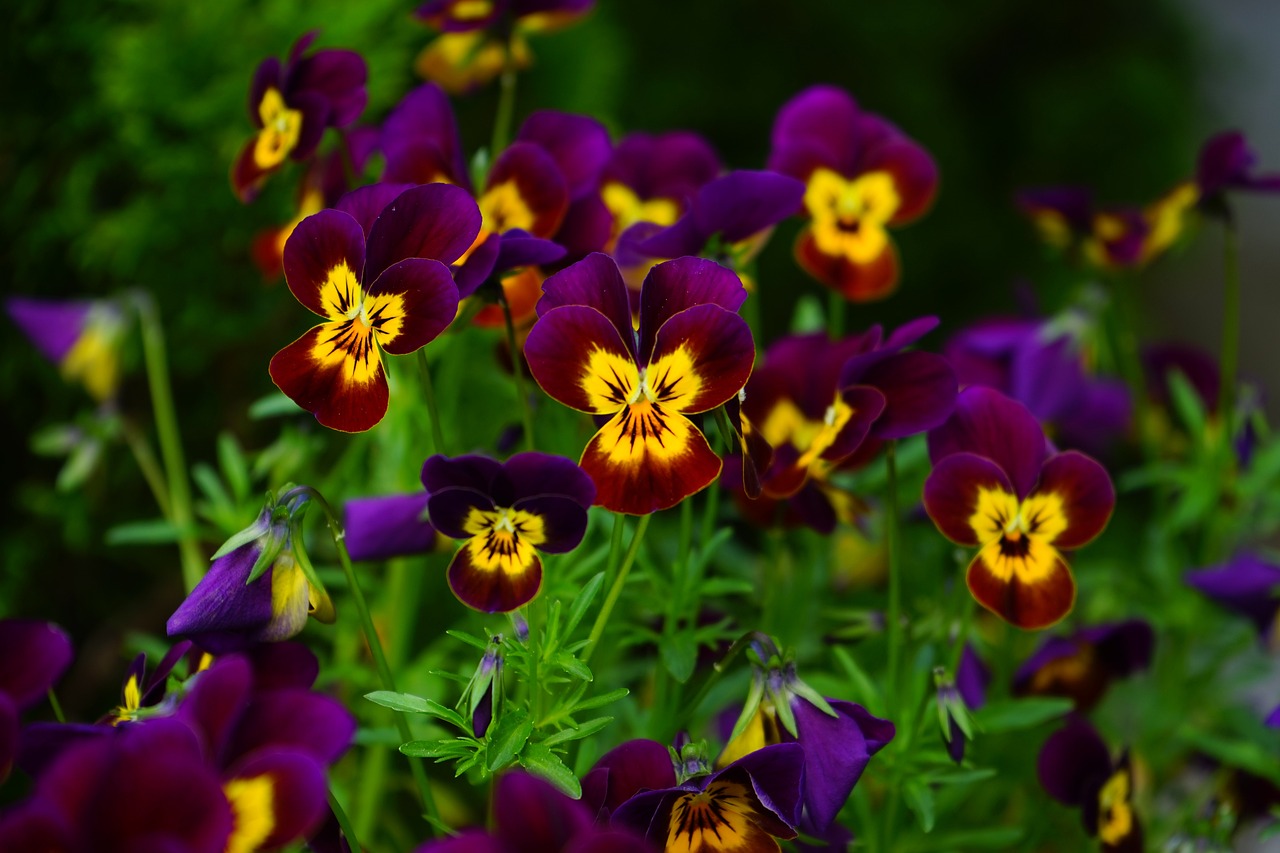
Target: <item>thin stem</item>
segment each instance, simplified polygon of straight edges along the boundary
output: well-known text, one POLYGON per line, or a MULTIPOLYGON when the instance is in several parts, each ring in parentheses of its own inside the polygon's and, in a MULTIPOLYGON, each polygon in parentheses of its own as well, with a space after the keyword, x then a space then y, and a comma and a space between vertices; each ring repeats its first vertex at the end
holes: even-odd
POLYGON ((886 462, 887 482, 885 515, 887 530, 888 562, 888 687, 891 710, 900 706, 898 694, 903 640, 903 630, 901 622, 901 550, 898 507, 898 489, 896 465, 896 440, 886 443, 886 462))
POLYGON ((532 416, 528 394, 526 393, 523 374, 523 359, 521 351, 517 347, 515 330, 510 305, 504 293, 499 300, 503 312, 507 343, 511 359, 516 393, 519 399, 526 450, 535 450, 532 416))
POLYGON ((1227 220, 1224 231, 1224 289, 1222 346, 1220 362, 1220 382, 1218 407, 1226 441, 1231 441, 1231 425, 1239 350, 1240 324, 1240 283, 1238 261, 1238 238, 1233 224, 1227 220))
POLYGON ((507 145, 514 111, 517 73, 516 72, 510 37, 504 44, 504 68, 500 80, 500 93, 491 142, 490 151, 490 163, 494 162, 507 145))
POLYGON ((350 820, 331 787, 327 795, 329 804, 345 838, 349 849, 353 851, 359 851, 363 849, 359 842, 350 820))
MULTIPOLYGON (((588 663, 603 633, 605 626, 620 595, 631 567, 637 554, 651 516, 646 514, 640 518, 624 559, 620 567, 589 635, 588 643, 583 652, 581 659, 584 664, 588 663)), ((616 527, 614 537, 618 536, 616 527)))
MULTIPOLYGON (((384 689, 394 692, 399 692, 385 654, 344 542, 345 534, 330 505, 317 493, 312 492, 313 498, 322 508, 345 576, 360 619, 363 631, 384 689)), ((409 765, 432 828, 433 835, 439 835, 440 816, 424 769, 420 761, 409 758, 409 765)), ((413 740, 406 714, 397 712, 395 716, 398 731, 404 743, 413 740)))
POLYGON ((49 688, 47 691, 47 696, 55 717, 58 723, 65 724, 66 720, 64 713, 53 689, 49 688))
POLYGON ((148 294, 138 294, 135 301, 140 321, 146 369, 160 449, 167 478, 171 520, 178 533, 178 543, 184 582, 187 592, 191 592, 205 573, 205 562, 200 552, 196 536, 189 480, 171 389, 164 335, 154 304, 148 294))
POLYGON ((435 391, 424 347, 417 351, 420 380, 428 410, 434 453, 447 454, 435 391))
POLYGON ((839 339, 843 332, 846 303, 844 295, 832 289, 829 293, 827 320, 827 329, 829 337, 833 340, 839 339))
POLYGON ((124 421, 122 432, 133 456, 163 516, 172 522, 172 509, 164 472, 144 436, 130 422, 124 421))

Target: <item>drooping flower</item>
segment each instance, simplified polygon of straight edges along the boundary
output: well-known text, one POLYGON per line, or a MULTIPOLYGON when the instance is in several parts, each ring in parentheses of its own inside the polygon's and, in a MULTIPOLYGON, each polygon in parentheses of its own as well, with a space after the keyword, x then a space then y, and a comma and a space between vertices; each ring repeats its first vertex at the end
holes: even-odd
POLYGON ((306 489, 289 489, 269 501, 254 524, 232 537, 214 556, 210 570, 169 619, 166 632, 171 636, 189 638, 213 654, 243 650, 256 644, 290 639, 302 630, 309 615, 327 623, 335 618, 332 604, 306 558, 299 558, 295 551, 303 546, 298 528, 310 500, 306 489))
POLYGON ((25 619, 0 619, 0 649, 4 650, 0 658, 0 783, 7 779, 17 751, 20 738, 20 713, 42 701, 72 661, 72 646, 69 638, 60 628, 51 623, 25 619))
POLYGON ((424 491, 416 494, 391 495, 349 500, 344 505, 344 541, 352 560, 381 560, 427 552, 434 546, 437 538, 435 529, 426 518, 428 496, 424 491))
POLYGON ((797 95, 780 109, 773 128, 769 169, 805 181, 804 210, 811 222, 800 235, 794 254, 804 271, 853 302, 881 299, 893 291, 899 278, 899 261, 887 229, 909 223, 928 210, 936 192, 938 178, 935 164, 925 150, 884 118, 861 110, 848 92, 833 86, 815 86, 797 95))
POLYGON ((1280 611, 1280 566, 1245 551, 1236 555, 1226 564, 1189 572, 1184 576, 1187 583, 1226 608, 1249 619, 1254 624, 1261 640, 1269 645, 1280 645, 1280 620, 1276 619, 1280 611))
POLYGON ((457 315, 458 291, 446 265, 457 259, 474 239, 481 221, 474 202, 464 190, 441 183, 406 189, 385 184, 362 188, 345 196, 336 209, 324 210, 302 221, 285 244, 285 274, 290 290, 304 306, 326 319, 274 356, 269 367, 272 379, 283 392, 327 427, 348 432, 366 431, 378 423, 387 411, 388 387, 382 363, 382 351, 396 355, 412 353, 434 339, 457 315))
POLYGON ((537 452, 525 452, 501 463, 483 456, 431 457, 423 465, 422 480, 430 495, 427 506, 431 522, 441 534, 464 541, 448 567, 448 582, 455 595, 467 606, 486 612, 509 612, 533 599, 541 586, 542 568, 537 552, 564 553, 576 548, 585 533, 588 507, 595 501, 596 490, 587 474, 570 460, 537 452))
POLYGON ((492 637, 476 670, 464 691, 461 701, 469 713, 473 735, 477 738, 484 738, 492 721, 499 716, 504 695, 503 679, 504 659, 502 652, 503 637, 499 634, 492 637))
POLYGON ((1094 728, 1082 718, 1073 716, 1064 727, 1051 736, 1042 747, 1037 764, 1039 780, 1049 795, 1066 805, 1081 808, 1085 831, 1099 839, 1102 849, 1108 853, 1140 853, 1144 849, 1141 823, 1133 804, 1134 778, 1127 753, 1114 763, 1107 746, 1094 728))
POLYGON ((1204 143, 1198 156, 1196 174, 1200 208, 1210 213, 1229 216, 1226 193, 1230 191, 1273 193, 1280 192, 1280 174, 1254 174, 1257 156, 1241 131, 1225 131, 1212 137, 1204 143))
POLYGON ((734 313, 747 297, 740 281, 731 271, 710 261, 687 257, 655 266, 643 284, 638 330, 633 326, 628 291, 614 262, 605 255, 595 254, 549 278, 538 306, 539 319, 529 335, 524 351, 535 380, 552 398, 579 411, 611 417, 586 446, 580 464, 597 486, 596 502, 613 511, 641 515, 667 508, 715 482, 722 463, 689 415, 711 410, 738 394, 750 374, 755 351, 748 325, 734 313))
POLYGON ((971 387, 960 393, 952 418, 929 434, 929 450, 934 467, 925 484, 923 505, 942 533, 956 544, 981 548, 966 572, 968 589, 982 605, 1017 627, 1030 630, 1048 627, 1066 616, 1075 602, 1075 581, 1060 550, 1082 547, 1104 530, 1115 503, 1114 489, 1104 468, 1091 458, 1076 451, 1052 454, 1037 419, 1022 405, 989 388, 971 387))
POLYGON ((725 853, 729 851, 778 851, 777 839, 794 839, 800 819, 802 783, 807 769, 805 751, 799 744, 783 743, 762 747, 710 775, 693 778, 678 786, 638 793, 612 812, 610 824, 644 834, 650 843, 669 853, 725 853))
POLYGON ((941 735, 949 756, 955 764, 963 764, 967 742, 973 738, 973 728, 968 714, 971 709, 957 684, 946 672, 944 668, 939 667, 934 670, 935 698, 941 735))
POLYGON ((326 49, 306 54, 319 32, 314 31, 304 35, 293 45, 283 66, 275 56, 264 60, 255 71, 249 94, 248 111, 258 133, 244 147, 232 167, 231 180, 236 195, 243 203, 252 201, 269 175, 280 168, 286 160, 303 161, 313 154, 327 127, 347 127, 363 113, 367 99, 366 84, 367 70, 363 57, 353 51, 326 49))
POLYGON ((717 767, 728 767, 777 744, 797 743, 803 750, 805 770, 802 786, 802 813, 796 826, 813 835, 825 835, 873 756, 891 741, 896 734, 894 723, 875 717, 859 704, 824 698, 798 678, 793 660, 784 660, 770 639, 762 636, 753 642, 753 682, 750 694, 737 723, 735 732, 716 762, 717 767))
POLYGON ((1015 695, 1037 695, 1060 696, 1073 699, 1079 712, 1086 712, 1096 705, 1114 679, 1127 677, 1150 666, 1156 637, 1150 625, 1143 620, 1133 619, 1122 622, 1102 624, 1079 630, 1068 637, 1053 637, 1045 639, 1037 651, 1015 673, 1012 686, 1015 695))
POLYGON ((43 355, 58 366, 65 380, 82 384, 91 395, 100 402, 114 398, 120 382, 120 352, 125 329, 125 317, 120 304, 109 300, 72 300, 64 301, 11 297, 5 301, 6 308, 15 323, 43 355))

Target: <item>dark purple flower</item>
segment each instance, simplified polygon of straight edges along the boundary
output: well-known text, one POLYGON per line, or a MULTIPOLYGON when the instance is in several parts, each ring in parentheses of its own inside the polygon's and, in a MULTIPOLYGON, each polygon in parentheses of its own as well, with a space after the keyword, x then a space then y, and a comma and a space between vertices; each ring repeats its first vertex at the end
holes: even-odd
POLYGON ((435 84, 427 83, 409 92, 383 122, 381 146, 386 158, 383 182, 420 184, 444 181, 472 191, 464 153, 453 110, 444 92, 435 84))
POLYGON ((318 33, 313 31, 301 37, 293 46, 284 64, 274 57, 263 60, 254 74, 248 101, 249 115, 258 131, 242 150, 232 167, 231 180, 237 196, 243 203, 252 201, 269 175, 281 167, 287 158, 301 162, 312 155, 327 128, 351 125, 363 111, 367 100, 366 88, 367 68, 361 55, 349 50, 322 50, 306 55, 318 33))
POLYGON ((418 554, 431 550, 437 539, 435 530, 426 518, 428 495, 424 492, 413 494, 380 496, 347 501, 344 506, 344 519, 345 543, 352 560, 384 560, 392 557, 418 554))
POLYGON ((1225 204, 1224 193, 1233 190, 1263 192, 1280 192, 1280 174, 1254 174, 1254 168, 1257 163, 1257 156, 1242 133, 1238 131, 1226 131, 1211 137, 1202 147, 1197 161, 1196 180, 1200 194, 1202 208, 1212 209, 1225 204))
POLYGON ((49 300, 20 297, 11 297, 5 300, 6 309, 15 323, 46 359, 57 365, 66 380, 81 383, 96 400, 104 401, 114 397, 120 383, 120 351, 125 329, 125 318, 119 303, 107 300, 49 300))
POLYGON ((1240 553, 1226 564, 1189 572, 1184 576, 1187 583, 1223 606, 1249 619, 1255 626, 1262 641, 1269 642, 1274 638, 1278 623, 1276 617, 1280 609, 1280 567, 1249 553, 1240 553))
POLYGON ((793 839, 800 821, 803 781, 806 777, 806 752, 799 744, 785 743, 762 747, 710 775, 693 779, 681 785, 637 794, 614 810, 609 823, 644 834, 650 843, 660 848, 698 850, 713 853, 724 851, 777 849, 775 839, 793 839))
POLYGON ((622 233, 637 223, 645 222, 668 228, 685 212, 694 194, 721 172, 720 161, 711 147, 702 137, 689 132, 677 131, 658 135, 632 133, 619 141, 602 173, 600 190, 601 196, 613 219, 610 239, 606 248, 611 251, 622 233))
POLYGON ((583 801, 599 816, 605 818, 630 798, 644 791, 673 788, 678 782, 669 749, 656 741, 644 739, 628 740, 602 756, 582 779, 583 801))
POLYGON ((72 657, 71 641, 60 628, 51 623, 25 619, 6 619, 0 621, 0 692, 0 782, 7 778, 17 752, 20 739, 20 713, 41 701, 70 664, 72 657))
POLYGON ((1070 698, 1076 703, 1076 710, 1083 713, 1093 708, 1102 697, 1113 680, 1129 676, 1150 666, 1155 645, 1155 633, 1145 620, 1134 619, 1122 622, 1102 624, 1078 630, 1068 637, 1051 637, 1045 639, 1037 650, 1015 673, 1012 688, 1015 695, 1043 695, 1070 698))
POLYGON ((1108 748, 1094 728, 1082 718, 1072 716, 1066 725, 1047 740, 1037 759, 1038 776, 1043 787, 1053 798, 1069 806, 1080 808, 1086 832, 1100 840, 1102 849, 1111 853, 1140 853, 1144 850, 1142 827, 1133 805, 1134 781, 1127 753, 1114 763, 1108 748))
POLYGON ((504 464, 482 456, 444 457, 436 454, 425 462, 421 477, 429 493, 428 510, 432 523, 443 534, 464 541, 448 568, 448 581, 455 595, 466 605, 485 612, 505 612, 517 609, 537 595, 543 574, 537 552, 566 553, 577 546, 585 533, 588 507, 595 501, 595 487, 584 471, 568 459, 535 452, 517 454, 504 464))

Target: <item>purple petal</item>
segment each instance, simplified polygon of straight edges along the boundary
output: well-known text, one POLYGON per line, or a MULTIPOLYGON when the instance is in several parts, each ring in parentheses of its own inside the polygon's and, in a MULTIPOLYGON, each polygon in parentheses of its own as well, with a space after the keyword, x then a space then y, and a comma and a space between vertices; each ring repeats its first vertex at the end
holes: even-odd
POLYGON ((45 357, 56 364, 61 362, 70 351, 82 334, 94 303, 87 301, 63 301, 10 297, 5 302, 9 314, 19 328, 45 357))
POLYGON ((470 296, 496 272, 496 266, 501 250, 504 235, 491 232, 481 244, 474 249, 461 265, 454 268, 453 274, 460 299, 470 296))
POLYGON ((806 187, 801 181, 769 171, 738 170, 712 181, 699 190, 692 203, 692 213, 701 232, 708 235, 719 233, 725 242, 736 243, 776 224, 799 211, 806 187))
POLYGON ((358 221, 367 242, 372 228, 378 217, 397 197, 414 186, 410 183, 379 183, 357 188, 346 194, 338 201, 334 208, 347 214, 358 221))
POLYGON ((494 265, 495 272, 501 273, 525 266, 549 264, 566 256, 566 249, 554 241, 533 237, 518 229, 513 229, 502 234, 497 259, 494 265))
POLYGON ((829 827, 849 796, 872 756, 892 740, 896 732, 893 723, 874 717, 860 705, 843 701, 829 702, 838 715, 833 718, 803 698, 795 697, 791 703, 797 727, 797 738, 805 753, 804 800, 807 827, 820 835, 829 827))
POLYGON ((328 791, 323 768, 312 755, 295 750, 270 748, 257 751, 229 768, 226 773, 229 782, 254 780, 265 781, 270 785, 270 795, 267 806, 271 823, 270 834, 259 842, 259 849, 274 849, 308 836, 319 827, 328 812, 327 799, 328 791))
POLYGON ((954 371, 947 359, 932 353, 912 351, 894 355, 873 366, 864 373, 860 383, 879 389, 885 398, 884 412, 871 428, 872 435, 885 440, 905 437, 937 427, 949 417, 954 407, 958 391, 958 382, 954 371))
POLYGON ((1280 605, 1280 568, 1251 554, 1244 553, 1238 555, 1225 565, 1202 570, 1187 572, 1184 576, 1186 582, 1225 607, 1249 618, 1263 637, 1268 636, 1280 605))
POLYGON ((325 766, 333 764, 350 745, 356 729, 356 720, 338 700, 305 689, 284 688, 257 692, 253 697, 234 732, 229 749, 229 756, 242 756, 267 747, 291 747, 306 753, 325 766))
POLYGON ((666 746, 653 740, 637 739, 625 742, 602 756, 582 779, 583 800, 596 813, 608 815, 633 796, 646 790, 658 790, 675 787, 677 781, 671 757, 666 746))
POLYGON ((588 195, 571 202, 560 226, 554 236, 555 242, 563 247, 570 258, 580 258, 594 252, 601 251, 612 236, 613 216, 599 195, 588 195))
POLYGON ((1265 725, 1272 728, 1280 728, 1280 706, 1277 706, 1277 708, 1273 709, 1264 720, 1265 725))
POLYGON ((18 709, 7 695, 0 693, 0 785, 6 780, 18 754, 19 720, 18 709))
MULTIPOLYGON (((22 727, 18 738, 16 756, 10 755, 16 765, 33 778, 39 778, 52 763, 68 749, 84 741, 114 736, 116 729, 107 724, 36 722, 22 727)), ((4 716, 4 707, 12 708, 5 697, 0 696, 0 716, 4 716)), ((4 759, 0 755, 0 780, 4 775, 4 759)), ((14 735, 19 734, 15 724, 14 735)))
POLYGON ((806 750, 799 744, 781 743, 762 747, 737 760, 712 777, 746 775, 761 805, 792 829, 798 825, 803 804, 802 785, 805 774, 806 750))
POLYGON ((748 297, 746 291, 737 275, 731 270, 712 261, 693 257, 685 257, 655 265, 646 277, 641 292, 638 354, 640 363, 645 364, 650 360, 659 329, 676 314, 699 305, 715 305, 735 314, 748 297))
POLYGON ((437 260, 447 265, 455 261, 473 244, 481 226, 481 215, 475 201, 468 192, 459 187, 445 184, 429 184, 406 190, 382 211, 369 232, 366 264, 365 281, 372 281, 386 268, 406 258, 427 258, 437 260))
POLYGON ((415 849, 414 853, 509 853, 508 849, 500 840, 489 835, 481 830, 467 830, 456 836, 429 841, 415 849))
POLYGON ((311 688, 319 674, 319 663, 314 653, 306 646, 297 642, 284 641, 260 644, 247 653, 252 665, 254 690, 264 690, 285 687, 311 688))
POLYGON ((858 146, 858 107, 855 100, 845 91, 833 86, 822 85, 812 87, 797 94, 780 109, 772 129, 769 168, 805 180, 813 169, 822 166, 846 175, 853 174, 853 158, 858 146))
POLYGON ((576 463, 566 458, 538 452, 524 452, 511 457, 503 466, 503 470, 510 483, 514 500, 519 501, 538 496, 557 496, 567 498, 585 508, 591 506, 595 499, 595 485, 576 463))
POLYGON ((6 695, 19 710, 44 699, 48 691, 70 665, 73 655, 71 641, 64 631, 53 623, 26 619, 0 619, 0 649, 5 650, 0 656, 0 694, 6 695))
POLYGON ((925 482, 923 493, 923 503, 927 513, 945 537, 960 545, 975 546, 983 544, 973 526, 972 518, 978 509, 982 491, 1011 492, 1012 486, 1004 472, 992 459, 967 452, 951 454, 937 461, 925 482))
POLYGON ((348 501, 344 507, 345 544, 353 560, 384 560, 393 557, 424 553, 432 548, 436 539, 435 530, 425 518, 428 496, 424 491, 416 494, 375 497, 348 501))
POLYGON ((215 654, 241 650, 256 642, 256 635, 272 618, 271 569, 251 584, 245 584, 262 550, 261 542, 254 540, 215 560, 207 573, 169 619, 166 628, 170 637, 188 637, 200 646, 215 654))
POLYGON ((426 83, 406 95, 383 123, 382 147, 386 157, 386 169, 382 180, 391 182, 402 181, 425 183, 445 177, 452 183, 470 192, 471 187, 453 109, 444 93, 435 83, 426 83))
POLYGON ((585 805, 566 796, 541 779, 519 771, 505 773, 494 785, 494 820, 498 837, 508 844, 513 851, 532 853, 562 849, 575 836, 589 827, 593 818, 585 805))
POLYGON ((1042 748, 1037 761, 1037 772, 1041 784, 1049 795, 1068 806, 1083 806, 1087 796, 1105 781, 1112 769, 1109 750, 1094 728, 1081 718, 1071 717, 1065 727, 1051 735, 1042 748))
POLYGON ((609 134, 603 124, 591 117, 541 109, 524 120, 516 140, 538 144, 552 156, 566 180, 571 198, 575 199, 594 191, 598 184, 599 176, 611 153, 609 134))
POLYGON ((928 442, 930 457, 935 463, 952 453, 967 452, 991 459, 1006 473, 1019 498, 1025 497, 1035 485, 1048 452, 1047 445, 1041 426, 1025 407, 994 390, 980 387, 969 387, 959 394, 953 414, 944 424, 929 433, 928 442))
POLYGON ((986 703, 986 690, 992 679, 991 670, 978 655, 971 644, 966 643, 961 655, 960 661, 955 674, 955 685, 966 706, 972 710, 980 709, 986 703))
POLYGON ((637 258, 657 258, 668 259, 700 254, 713 233, 702 230, 691 213, 687 213, 665 230, 651 223, 638 223, 619 237, 618 248, 620 263, 623 244, 626 243, 626 251, 637 258), (629 234, 631 239, 626 239, 629 234))
POLYGON ((629 351, 635 353, 635 334, 631 316, 630 302, 626 286, 613 259, 604 254, 594 253, 547 278, 543 285, 543 295, 536 306, 539 318, 558 307, 576 305, 591 307, 603 314, 615 328, 629 351))
POLYGON ((220 763, 226 755, 229 741, 237 725, 243 718, 253 691, 252 670, 246 658, 238 654, 219 657, 213 665, 195 678, 194 685, 179 707, 176 716, 200 736, 211 759, 220 763))
POLYGON ((720 171, 719 160, 711 146, 699 135, 684 130, 658 135, 633 133, 622 139, 616 147, 601 177, 602 183, 615 182, 628 186, 643 200, 668 198, 684 204, 704 185, 716 177, 720 171))
POLYGON ((365 86, 367 78, 367 68, 364 60, 356 51, 327 49, 302 59, 292 71, 289 84, 292 91, 307 91, 322 94, 328 103, 330 113, 328 123, 335 127, 344 127, 354 122, 363 111, 367 102, 367 92, 365 86))

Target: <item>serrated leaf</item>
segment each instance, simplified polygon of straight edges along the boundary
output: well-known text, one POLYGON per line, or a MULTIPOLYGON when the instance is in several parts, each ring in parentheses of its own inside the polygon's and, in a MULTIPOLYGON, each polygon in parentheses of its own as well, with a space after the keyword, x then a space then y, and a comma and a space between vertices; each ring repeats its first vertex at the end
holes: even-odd
POLYGON ((573 706, 572 711, 576 712, 604 706, 627 696, 630 691, 625 688, 619 688, 612 691, 582 700, 573 706))
POLYGON ((577 800, 581 795, 581 786, 577 777, 544 742, 529 744, 520 756, 520 764, 531 773, 544 779, 569 796, 577 800))
POLYGON ((534 729, 534 725, 527 712, 522 709, 513 709, 502 715, 497 724, 489 733, 487 769, 494 772, 509 765, 524 748, 534 729))
POLYGON ((548 745, 555 745, 585 738, 597 733, 605 728, 613 721, 614 717, 600 717, 586 721, 575 727, 561 730, 545 738, 542 742, 548 745))
POLYGON ((926 784, 915 780, 907 781, 903 788, 904 800, 909 808, 916 816, 922 830, 926 833, 932 832, 935 822, 934 798, 932 792, 926 784))
POLYGON ((377 704, 400 712, 424 714, 444 720, 461 729, 467 729, 464 718, 455 711, 436 702, 409 694, 389 691, 375 691, 365 695, 366 699, 377 704))
POLYGON ((697 646, 692 635, 684 630, 672 636, 664 639, 659 646, 664 664, 672 677, 682 684, 688 681, 694 670, 697 658, 697 646))
POLYGON ((570 607, 563 633, 565 637, 571 637, 574 630, 584 616, 602 586, 605 576, 605 572, 599 572, 588 581, 575 597, 570 607))
POLYGON ((1061 718, 1071 711, 1074 705, 1071 699, 1052 697, 1033 697, 1022 699, 991 702, 972 715, 983 731, 990 732, 1010 731, 1031 728, 1061 718))
POLYGON ((109 545, 159 544, 170 544, 178 541, 181 532, 170 521, 163 519, 132 522, 110 528, 105 535, 105 542, 109 545))

